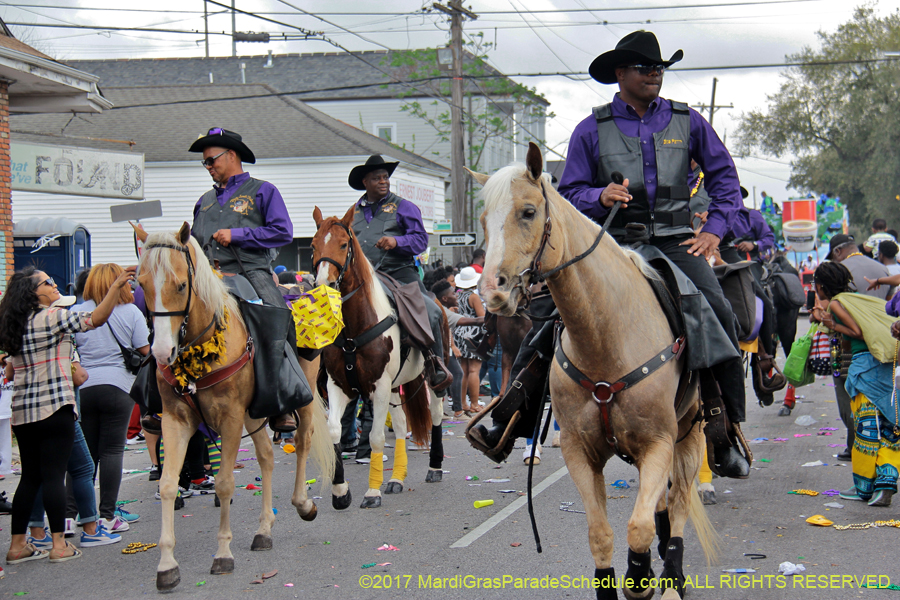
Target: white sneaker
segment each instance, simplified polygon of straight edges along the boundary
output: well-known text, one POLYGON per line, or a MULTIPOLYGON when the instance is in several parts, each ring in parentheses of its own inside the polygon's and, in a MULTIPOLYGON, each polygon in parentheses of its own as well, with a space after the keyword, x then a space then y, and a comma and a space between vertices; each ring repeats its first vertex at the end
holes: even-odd
MULTIPOLYGON (((532 445, 527 445, 523 453, 523 459, 526 464, 530 464, 532 449, 532 445)), ((541 445, 539 443, 535 453, 534 465, 540 464, 541 445)))
MULTIPOLYGON (((371 457, 367 457, 365 458, 356 459, 356 463, 361 464, 370 464, 371 462, 371 457)), ((389 457, 385 454, 383 454, 383 462, 387 462, 389 457)))
POLYGON ((67 518, 65 520, 65 525, 64 536, 67 538, 76 536, 76 524, 75 519, 67 518))
POLYGON ((98 522, 102 524, 103 528, 108 532, 117 533, 129 530, 130 528, 129 524, 125 521, 116 517, 112 519, 105 519, 101 518, 98 522))

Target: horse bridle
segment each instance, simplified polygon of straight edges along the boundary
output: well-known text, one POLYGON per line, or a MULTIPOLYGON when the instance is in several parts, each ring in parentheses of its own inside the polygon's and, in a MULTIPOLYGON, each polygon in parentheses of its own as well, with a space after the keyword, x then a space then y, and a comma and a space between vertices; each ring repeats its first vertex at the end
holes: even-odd
MULTIPOLYGON (((334 224, 343 228, 349 236, 347 256, 343 264, 338 263, 337 261, 329 257, 324 256, 314 263, 312 271, 317 272, 320 265, 323 262, 331 264, 337 268, 339 272, 335 282, 330 286, 339 291, 343 278, 350 266, 354 258, 353 249, 353 233, 351 229, 342 222, 336 221, 334 224)), ((360 286, 341 298, 342 302, 344 302, 356 293, 362 287, 360 286)))
POLYGON ((545 183, 541 178, 540 187, 545 205, 545 218, 543 234, 537 251, 530 265, 518 275, 518 281, 512 289, 520 288, 526 302, 516 310, 520 316, 526 316, 532 320, 549 320, 557 318, 555 314, 549 317, 542 317, 525 312, 532 300, 532 293, 530 288, 532 284, 539 283, 590 255, 598 246, 604 235, 609 225, 621 206, 621 202, 616 202, 611 210, 593 243, 586 251, 560 265, 545 272, 541 272, 543 254, 547 246, 553 247, 549 240, 552 229, 552 221, 550 213, 550 203, 546 192, 545 183), (529 280, 526 287, 526 276, 529 280))
POLYGON ((183 317, 179 332, 176 350, 176 356, 180 355, 184 350, 192 346, 215 325, 217 320, 215 314, 210 323, 194 340, 187 344, 181 345, 187 334, 187 328, 193 293, 193 282, 195 269, 193 261, 187 245, 179 245, 163 243, 155 243, 144 247, 145 252, 154 249, 168 249, 178 251, 184 254, 188 268, 188 278, 187 282, 188 292, 188 296, 185 309, 180 311, 152 311, 148 309, 147 311, 151 318, 160 317, 183 317))

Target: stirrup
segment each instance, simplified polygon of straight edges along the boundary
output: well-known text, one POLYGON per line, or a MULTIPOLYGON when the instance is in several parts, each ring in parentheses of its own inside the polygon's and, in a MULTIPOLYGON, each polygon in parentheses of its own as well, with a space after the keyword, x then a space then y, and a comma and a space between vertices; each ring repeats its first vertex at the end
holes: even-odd
POLYGON ((511 434, 521 417, 521 412, 517 410, 507 424, 506 428, 497 445, 492 448, 478 433, 472 430, 499 402, 502 396, 497 396, 484 409, 473 416, 467 425, 465 431, 466 438, 473 447, 495 462, 501 463, 511 454, 516 437, 511 434))
MULTIPOLYGON (((748 464, 752 465, 753 455, 748 443, 744 437, 738 423, 730 423, 730 429, 728 436, 732 447, 745 458, 748 464)), ((715 446, 708 436, 706 442, 707 460, 710 470, 719 477, 723 477, 730 478, 730 476, 722 473, 718 470, 715 460, 715 446)))

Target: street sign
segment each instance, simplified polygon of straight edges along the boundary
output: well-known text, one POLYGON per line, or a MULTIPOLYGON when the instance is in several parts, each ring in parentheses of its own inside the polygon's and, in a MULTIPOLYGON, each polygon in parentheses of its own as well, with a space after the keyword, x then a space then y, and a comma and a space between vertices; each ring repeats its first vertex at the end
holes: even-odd
POLYGON ((440 246, 455 246, 459 247, 464 246, 474 246, 476 241, 476 234, 473 232, 466 232, 462 233, 455 233, 439 234, 439 242, 440 246))
POLYGON ((138 221, 141 219, 153 218, 162 216, 161 202, 158 200, 146 200, 148 201, 133 202, 128 204, 116 205, 110 206, 111 219, 114 223, 126 221, 138 221))
POLYGON ((433 223, 433 233, 452 232, 452 224, 450 220, 434 220, 433 223))

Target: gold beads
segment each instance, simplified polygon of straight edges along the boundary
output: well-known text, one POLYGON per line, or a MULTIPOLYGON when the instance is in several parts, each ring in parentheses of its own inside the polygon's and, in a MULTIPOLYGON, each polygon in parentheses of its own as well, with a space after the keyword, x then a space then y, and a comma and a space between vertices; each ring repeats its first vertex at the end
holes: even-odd
POLYGON ((139 552, 143 552, 158 545, 155 543, 145 544, 137 542, 132 542, 127 545, 125 549, 121 550, 122 554, 135 554, 139 552))

